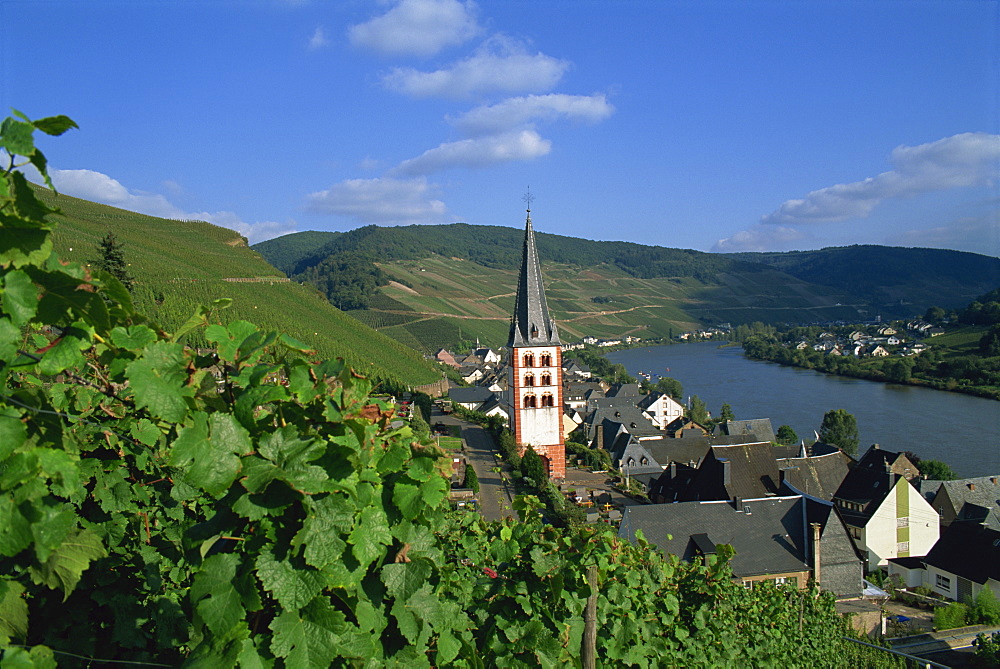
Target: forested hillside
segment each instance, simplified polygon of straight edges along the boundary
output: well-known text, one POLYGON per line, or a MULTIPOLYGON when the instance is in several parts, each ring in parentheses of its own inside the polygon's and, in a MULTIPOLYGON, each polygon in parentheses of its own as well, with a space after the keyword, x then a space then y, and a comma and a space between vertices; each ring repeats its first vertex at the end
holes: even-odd
MULTIPOLYGON (((179 328, 199 307, 222 297, 233 300, 229 308, 216 310, 211 316, 224 324, 246 318, 289 333, 327 357, 342 357, 354 367, 397 386, 428 383, 438 379, 438 371, 413 350, 371 329, 332 307, 314 288, 291 281, 247 247, 246 240, 234 231, 200 221, 179 221, 156 218, 38 189, 37 196, 62 210, 53 238, 55 250, 67 259, 91 265, 100 259, 100 240, 112 232, 122 247, 129 273, 134 277, 133 300, 167 331, 179 328)), ((188 336, 191 345, 205 346, 204 336, 196 331, 188 336)))
MULTIPOLYGON (((663 337, 708 324, 756 322, 787 324, 919 316, 931 303, 955 308, 1000 282, 1000 260, 974 254, 940 250, 875 247, 851 247, 809 252, 725 255, 620 242, 598 242, 535 232, 553 314, 567 337, 663 337)), ((368 226, 344 233, 295 233, 253 247, 292 277, 315 285, 332 302, 360 320, 425 353, 477 338, 495 345, 503 342, 523 236, 523 229, 455 224, 382 228, 368 226)))

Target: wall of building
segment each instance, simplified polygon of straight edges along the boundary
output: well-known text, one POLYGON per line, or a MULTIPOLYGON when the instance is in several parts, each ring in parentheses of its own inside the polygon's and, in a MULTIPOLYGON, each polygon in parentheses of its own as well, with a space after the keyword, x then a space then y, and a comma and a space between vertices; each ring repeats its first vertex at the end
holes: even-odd
POLYGON ((865 527, 864 538, 869 554, 869 569, 886 565, 889 558, 920 556, 926 555, 937 541, 940 533, 938 515, 916 490, 904 478, 900 478, 865 527))

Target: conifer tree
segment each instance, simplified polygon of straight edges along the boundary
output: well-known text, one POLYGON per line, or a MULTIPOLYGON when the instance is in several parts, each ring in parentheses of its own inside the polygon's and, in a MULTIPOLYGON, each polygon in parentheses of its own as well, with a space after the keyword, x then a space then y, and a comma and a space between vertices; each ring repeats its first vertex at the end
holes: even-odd
POLYGON ((123 244, 119 242, 113 232, 108 232, 98 245, 101 257, 96 263, 98 268, 109 273, 116 278, 131 292, 133 285, 133 278, 128 271, 123 249, 123 244))

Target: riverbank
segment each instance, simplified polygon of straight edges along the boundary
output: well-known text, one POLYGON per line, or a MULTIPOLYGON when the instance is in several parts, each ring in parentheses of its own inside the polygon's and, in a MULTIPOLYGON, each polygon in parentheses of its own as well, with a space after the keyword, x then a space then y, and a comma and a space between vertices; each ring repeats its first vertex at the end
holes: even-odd
POLYGON ((917 361, 911 358, 857 359, 850 356, 835 356, 822 352, 789 348, 776 343, 755 340, 744 343, 743 352, 748 359, 776 363, 780 365, 815 371, 834 376, 863 379, 883 383, 911 386, 964 394, 994 400, 1000 400, 1000 387, 971 385, 966 379, 953 377, 933 378, 915 369, 917 361))
POLYGON ((685 398, 696 394, 716 416, 724 403, 729 404, 737 419, 770 418, 774 426, 789 425, 800 437, 810 439, 820 427, 824 414, 831 409, 843 409, 857 417, 861 449, 875 442, 887 450, 916 452, 921 458, 940 460, 949 464, 960 477, 995 475, 1000 469, 1000 420, 996 420, 999 405, 993 400, 957 393, 936 392, 927 387, 907 386, 828 374, 817 374, 809 370, 746 358, 738 347, 719 348, 720 342, 704 342, 678 346, 653 347, 621 351, 610 355, 608 361, 624 365, 633 375, 640 370, 649 370, 674 378, 683 385, 685 398), (946 418, 949 426, 947 434, 930 426, 946 418))

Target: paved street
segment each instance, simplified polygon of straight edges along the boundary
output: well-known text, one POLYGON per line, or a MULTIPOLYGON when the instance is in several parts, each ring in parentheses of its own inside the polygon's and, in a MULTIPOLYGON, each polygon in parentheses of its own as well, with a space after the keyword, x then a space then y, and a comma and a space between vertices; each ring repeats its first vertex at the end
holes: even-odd
POLYGON ((492 437, 479 426, 462 420, 452 415, 445 415, 435 406, 432 413, 431 424, 442 423, 446 425, 456 425, 461 427, 461 433, 466 445, 465 454, 476 472, 480 485, 480 492, 478 496, 480 512, 487 521, 496 521, 506 517, 516 517, 511 505, 511 500, 507 487, 502 482, 501 474, 492 471, 499 463, 494 453, 492 437))

